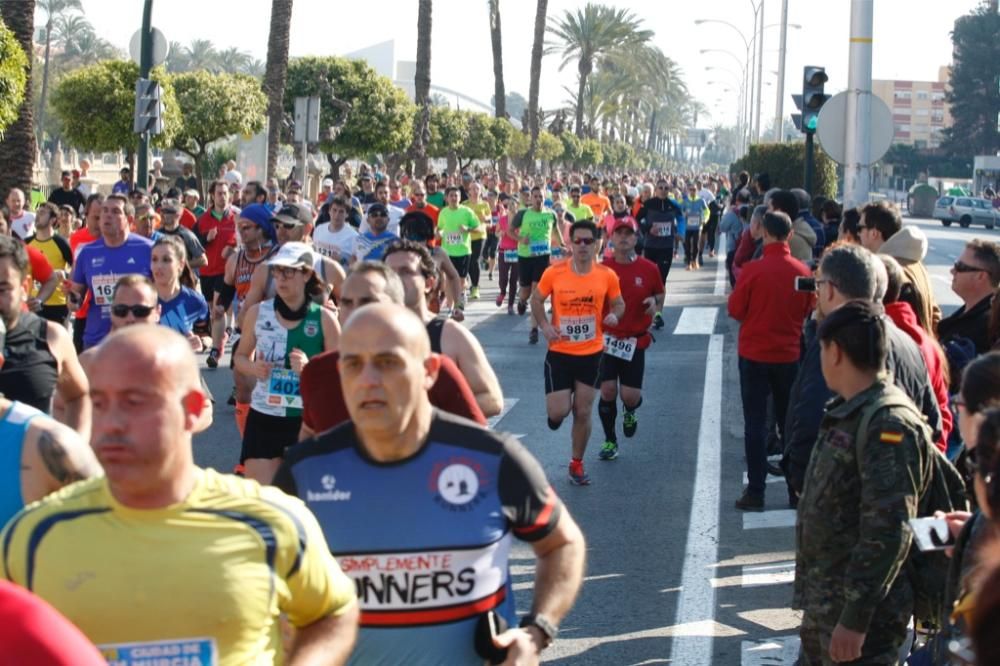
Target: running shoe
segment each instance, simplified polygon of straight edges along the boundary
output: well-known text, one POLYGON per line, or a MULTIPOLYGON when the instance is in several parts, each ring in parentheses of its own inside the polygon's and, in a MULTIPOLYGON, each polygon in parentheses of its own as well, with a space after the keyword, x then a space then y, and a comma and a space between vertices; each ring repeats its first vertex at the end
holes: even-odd
POLYGON ((574 485, 589 485, 591 481, 589 476, 585 471, 582 461, 571 461, 569 465, 569 476, 570 482, 574 485))
POLYGON ((245 477, 245 467, 241 462, 235 465, 232 473, 237 476, 241 477, 245 477))
POLYGON ((537 344, 539 339, 539 333, 537 328, 531 328, 529 335, 529 344, 537 344))
POLYGON ((501 293, 497 295, 495 302, 497 307, 500 307, 503 303, 504 299, 504 295, 505 294, 501 293))
POLYGON ((517 314, 522 317, 526 312, 527 308, 527 304, 524 300, 519 300, 517 304, 517 314))
POLYGON ((470 289, 469 299, 474 300, 478 300, 480 297, 479 287, 472 286, 470 289))
POLYGON ((661 313, 658 311, 654 317, 654 321, 653 324, 655 329, 658 330, 664 328, 665 324, 661 313))
POLYGON ((510 315, 514 315, 515 313, 513 304, 509 304, 507 310, 507 314, 510 315))
POLYGON ((618 443, 608 440, 604 442, 598 456, 600 460, 607 461, 615 460, 618 456, 618 443))
POLYGON ((623 417, 623 429, 625 436, 630 438, 633 437, 637 429, 638 421, 637 414, 633 411, 629 411, 625 410, 623 417))
POLYGON ((228 399, 227 404, 231 406, 235 406, 237 401, 236 400, 236 387, 234 386, 228 399))
POLYGON ((206 359, 206 363, 207 367, 213 369, 217 368, 219 364, 220 352, 218 349, 213 348, 206 359))

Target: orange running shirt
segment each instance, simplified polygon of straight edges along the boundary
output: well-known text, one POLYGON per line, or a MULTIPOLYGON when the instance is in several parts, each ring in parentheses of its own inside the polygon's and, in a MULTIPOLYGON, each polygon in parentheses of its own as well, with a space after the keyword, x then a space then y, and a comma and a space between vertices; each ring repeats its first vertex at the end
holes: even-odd
POLYGON ((622 295, 616 273, 604 265, 595 264, 587 274, 581 275, 574 272, 571 260, 549 266, 545 271, 536 287, 544 299, 551 296, 553 305, 553 325, 564 335, 560 340, 548 343, 551 351, 574 355, 589 355, 602 352, 604 348, 602 321, 605 315, 605 303, 622 295))
POLYGON ((612 207, 610 200, 607 196, 591 191, 581 197, 581 203, 589 206, 593 211, 596 220, 602 220, 606 214, 611 213, 612 207))

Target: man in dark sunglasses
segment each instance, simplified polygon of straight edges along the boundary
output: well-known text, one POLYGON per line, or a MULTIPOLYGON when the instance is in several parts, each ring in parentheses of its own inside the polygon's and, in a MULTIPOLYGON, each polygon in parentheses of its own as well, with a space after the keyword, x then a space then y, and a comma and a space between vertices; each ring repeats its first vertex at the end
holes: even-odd
MULTIPOLYGON (((938 326, 939 338, 944 345, 950 340, 961 337, 972 341, 978 355, 987 352, 991 346, 989 338, 989 325, 992 299, 1000 281, 1000 244, 992 241, 975 239, 967 243, 961 255, 951 268, 952 277, 951 290, 962 299, 962 307, 941 321, 938 326)), ((960 376, 959 368, 952 368, 952 377, 960 376)))

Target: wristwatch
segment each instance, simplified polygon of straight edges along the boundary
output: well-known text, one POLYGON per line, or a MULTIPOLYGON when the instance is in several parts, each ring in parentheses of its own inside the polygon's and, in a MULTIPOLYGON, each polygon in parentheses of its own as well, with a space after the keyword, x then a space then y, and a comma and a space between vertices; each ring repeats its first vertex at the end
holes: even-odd
POLYGON ((541 649, 546 648, 554 641, 558 634, 558 627, 545 616, 541 614, 529 614, 522 618, 519 624, 519 628, 526 628, 532 626, 536 628, 542 633, 545 638, 545 642, 541 649))

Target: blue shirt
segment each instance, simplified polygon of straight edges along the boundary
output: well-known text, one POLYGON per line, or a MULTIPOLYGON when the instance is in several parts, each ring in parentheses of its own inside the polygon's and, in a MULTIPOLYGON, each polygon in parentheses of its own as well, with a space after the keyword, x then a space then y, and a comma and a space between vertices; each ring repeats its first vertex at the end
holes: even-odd
POLYGON ((151 277, 151 257, 152 241, 137 234, 129 233, 121 246, 109 248, 102 237, 82 247, 73 266, 72 282, 85 285, 91 297, 91 305, 87 315, 84 333, 84 347, 88 348, 98 344, 110 332, 111 324, 110 308, 116 283, 123 275, 138 274, 151 277))
POLYGON ((381 260, 389 244, 394 240, 398 239, 398 236, 388 231, 385 231, 377 235, 369 231, 360 234, 356 242, 356 248, 355 253, 359 260, 381 260))
POLYGON ((160 324, 168 327, 186 336, 192 332, 195 322, 205 319, 208 314, 208 307, 205 298, 199 293, 183 285, 179 294, 170 301, 158 300, 161 308, 160 324))
POLYGON ((682 205, 684 212, 685 224, 686 230, 691 230, 700 229, 707 219, 709 210, 708 206, 702 198, 696 196, 692 199, 685 199, 682 205))

